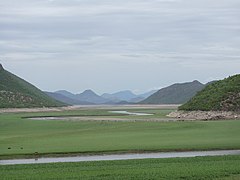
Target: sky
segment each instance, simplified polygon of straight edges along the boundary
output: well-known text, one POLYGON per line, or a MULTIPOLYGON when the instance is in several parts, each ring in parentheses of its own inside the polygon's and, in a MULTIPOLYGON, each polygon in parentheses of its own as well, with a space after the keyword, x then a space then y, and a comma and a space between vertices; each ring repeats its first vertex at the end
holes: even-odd
POLYGON ((53 91, 65 89, 75 93, 81 92, 87 89, 92 89, 98 93, 113 92, 121 90, 130 90, 139 93, 167 86, 177 82, 185 82, 197 80, 203 83, 217 79, 221 79, 240 72, 240 0, 234 0, 0 0, 0 61, 6 69, 32 83, 39 88, 46 91, 53 91))

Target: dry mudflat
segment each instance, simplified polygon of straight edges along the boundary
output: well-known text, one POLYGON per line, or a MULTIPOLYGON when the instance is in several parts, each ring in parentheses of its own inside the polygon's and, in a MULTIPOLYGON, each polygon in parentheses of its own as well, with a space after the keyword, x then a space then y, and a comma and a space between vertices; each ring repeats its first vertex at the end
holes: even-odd
POLYGON ((175 104, 177 105, 81 105, 62 107, 57 107, 49 108, 45 107, 41 108, 6 108, 0 109, 0 113, 11 113, 28 112, 53 112, 60 111, 73 110, 92 109, 132 109, 172 109, 178 109, 176 108, 180 105, 175 104))
POLYGON ((179 121, 179 119, 173 118, 152 118, 148 116, 148 118, 139 118, 135 117, 130 119, 130 118, 111 117, 100 117, 86 116, 82 117, 80 116, 72 117, 68 116, 70 117, 38 117, 30 118, 28 119, 35 120, 47 120, 49 121, 54 120, 71 121, 110 121, 115 122, 119 121, 132 122, 140 121, 153 122, 164 122, 175 121, 179 121))

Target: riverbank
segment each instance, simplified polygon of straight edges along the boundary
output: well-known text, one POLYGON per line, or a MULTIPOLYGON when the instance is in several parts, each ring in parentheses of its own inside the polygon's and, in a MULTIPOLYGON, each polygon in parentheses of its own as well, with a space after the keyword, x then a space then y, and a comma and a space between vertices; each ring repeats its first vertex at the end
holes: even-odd
POLYGON ((81 110, 85 110, 100 109, 98 110, 105 109, 110 109, 114 110, 123 109, 162 109, 176 109, 181 105, 175 104, 177 105, 172 104, 168 105, 141 105, 135 104, 137 105, 78 105, 62 107, 46 108, 48 107, 38 108, 0 108, 0 114, 3 113, 24 113, 45 112, 53 112, 68 111, 81 110))
POLYGON ((240 119, 240 114, 239 112, 225 111, 174 111, 167 115, 167 116, 171 118, 185 119, 195 120, 213 120, 230 119, 240 119))

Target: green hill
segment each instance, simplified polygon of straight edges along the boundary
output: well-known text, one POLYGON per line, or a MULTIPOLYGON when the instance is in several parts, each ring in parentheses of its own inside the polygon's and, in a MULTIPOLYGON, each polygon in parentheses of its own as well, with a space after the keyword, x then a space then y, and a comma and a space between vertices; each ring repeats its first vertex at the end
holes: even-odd
POLYGON ((179 107, 179 110, 193 111, 197 110, 208 111, 212 110, 215 111, 240 111, 240 75, 235 75, 230 77, 223 80, 217 81, 212 83, 207 86, 188 102, 185 104, 179 107))
POLYGON ((180 83, 174 84, 165 88, 161 89, 146 99, 138 103, 143 104, 181 104, 185 103, 193 97, 199 91, 203 89, 205 85, 204 85, 198 81, 192 81, 194 82, 180 83))
POLYGON ((4 69, 0 63, 0 108, 20 108, 41 107, 49 107, 64 106, 64 104, 53 99, 48 96, 40 90, 34 86, 22 79, 5 70, 4 69))

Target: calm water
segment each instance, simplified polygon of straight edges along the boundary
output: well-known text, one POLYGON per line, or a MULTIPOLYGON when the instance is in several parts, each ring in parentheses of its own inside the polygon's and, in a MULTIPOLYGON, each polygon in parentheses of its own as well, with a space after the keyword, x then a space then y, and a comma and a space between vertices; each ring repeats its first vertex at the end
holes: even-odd
POLYGON ((31 159, 26 159, 0 160, 0 165, 4 165, 25 164, 34 164, 49 163, 70 162, 76 162, 97 161, 118 160, 144 159, 167 158, 186 157, 207 156, 231 155, 240 155, 240 150, 223 150, 219 151, 204 151, 184 152, 174 152, 154 153, 131 154, 107 155, 98 155, 86 156, 66 157, 47 158, 31 159))
MULTIPOLYGON (((65 116, 61 117, 61 116, 56 117, 52 116, 54 117, 37 117, 29 118, 27 119, 36 120, 59 120, 74 119, 80 118, 83 116, 65 116)), ((125 111, 108 111, 111 113, 116 113, 130 115, 143 116, 147 116, 152 115, 154 114, 142 113, 131 112, 125 111)))
POLYGON ((152 115, 154 114, 142 113, 131 112, 125 111, 110 111, 109 112, 114 113, 125 114, 130 115, 143 116, 147 116, 152 115))

